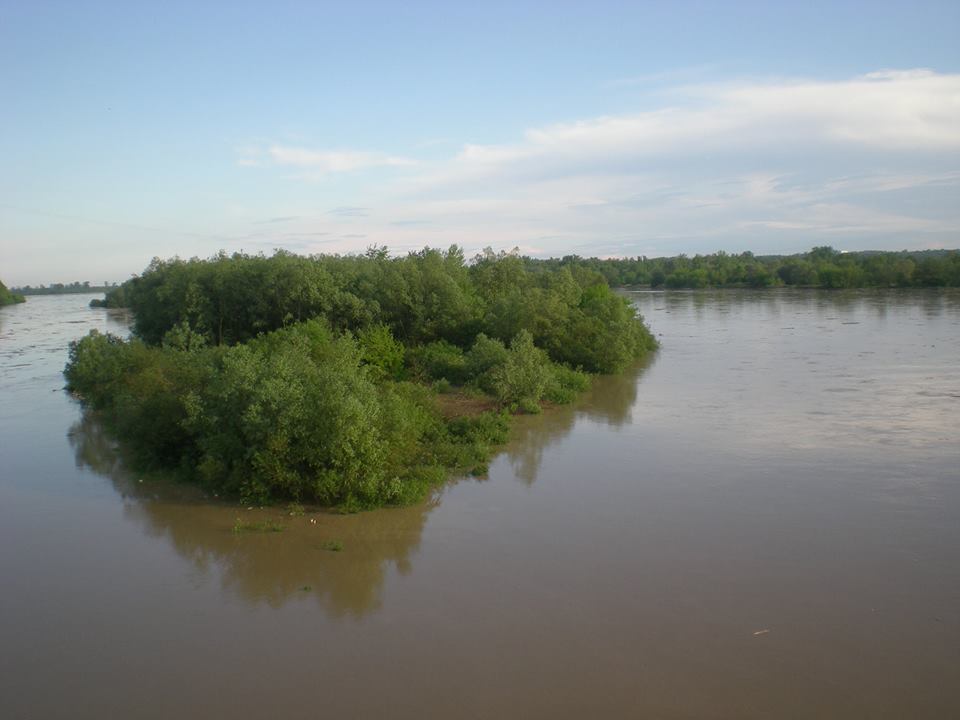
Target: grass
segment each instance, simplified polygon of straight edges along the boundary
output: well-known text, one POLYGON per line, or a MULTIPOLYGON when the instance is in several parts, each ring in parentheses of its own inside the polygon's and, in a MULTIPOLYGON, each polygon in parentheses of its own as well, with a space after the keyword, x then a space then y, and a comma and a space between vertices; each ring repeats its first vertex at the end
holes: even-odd
POLYGON ((258 522, 253 522, 243 521, 238 517, 233 527, 233 532, 238 534, 251 532, 270 533, 280 532, 284 530, 284 526, 278 522, 270 520, 266 520, 258 522))
POLYGON ((323 543, 322 548, 329 551, 334 552, 339 552, 343 550, 344 546, 342 542, 338 540, 330 540, 323 543))

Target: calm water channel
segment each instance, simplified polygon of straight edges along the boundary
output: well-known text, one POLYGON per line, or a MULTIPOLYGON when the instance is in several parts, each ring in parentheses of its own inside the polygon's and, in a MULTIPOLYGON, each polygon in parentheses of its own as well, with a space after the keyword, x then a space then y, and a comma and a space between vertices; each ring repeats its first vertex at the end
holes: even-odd
POLYGON ((767 292, 631 293, 664 346, 649 364, 623 376, 601 379, 578 406, 522 419, 507 449, 491 465, 489 479, 455 481, 422 506, 344 516, 239 508, 188 491, 141 481, 118 461, 111 439, 62 391, 67 342, 93 327, 125 333, 126 317, 86 308, 90 296, 37 297, 0 311, 0 711, 4 718, 334 717, 437 718, 960 718, 960 292, 767 292), (278 518, 288 527, 276 534, 234 534, 236 519, 278 518))

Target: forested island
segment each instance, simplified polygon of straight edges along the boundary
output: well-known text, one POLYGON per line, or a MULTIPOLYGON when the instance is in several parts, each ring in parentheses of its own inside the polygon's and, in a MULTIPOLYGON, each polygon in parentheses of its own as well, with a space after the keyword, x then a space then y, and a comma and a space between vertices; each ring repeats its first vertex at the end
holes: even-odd
POLYGON ((21 294, 10 291, 0 280, 0 306, 2 306, 25 302, 25 297, 21 294))
POLYGON ((611 286, 627 286, 642 285, 670 288, 743 287, 761 288, 783 286, 824 288, 829 289, 879 287, 960 287, 960 250, 937 250, 890 252, 869 251, 857 252, 841 252, 829 247, 816 247, 807 253, 787 256, 756 256, 752 253, 728 254, 724 252, 690 257, 683 255, 666 258, 585 259, 574 256, 542 261, 549 266, 575 265, 601 272, 611 286))
POLYGON ((385 249, 372 248, 363 256, 219 255, 207 260, 155 259, 143 273, 108 293, 105 304, 124 304, 134 312, 133 338, 128 340, 95 332, 72 344, 65 373, 69 388, 102 417, 141 466, 171 472, 247 502, 303 501, 352 510, 414 501, 455 472, 483 473, 494 446, 504 441, 512 412, 539 412, 545 403, 568 403, 589 386, 591 373, 617 373, 656 347, 656 342, 629 302, 611 290, 603 274, 577 263, 560 265, 487 252, 467 263, 458 247, 391 258, 385 249))

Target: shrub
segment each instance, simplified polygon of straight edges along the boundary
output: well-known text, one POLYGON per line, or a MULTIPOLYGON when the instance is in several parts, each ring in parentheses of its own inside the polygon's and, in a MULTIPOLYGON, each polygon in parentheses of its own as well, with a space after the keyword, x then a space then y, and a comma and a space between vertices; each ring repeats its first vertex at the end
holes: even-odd
POLYGON ((493 370, 493 382, 499 399, 502 403, 511 405, 516 404, 528 412, 541 399, 550 380, 550 371, 549 360, 546 353, 535 346, 531 334, 523 329, 512 339, 506 362, 493 370))
POLYGON ((444 340, 432 342, 412 350, 410 354, 416 374, 427 379, 436 380, 445 379, 454 384, 461 384, 467 377, 467 371, 466 360, 462 349, 444 340))
POLYGON ((496 389, 493 374, 494 369, 505 365, 510 354, 502 341, 489 338, 481 332, 477 337, 471 349, 466 355, 466 372, 472 382, 478 387, 491 394, 496 394, 496 389))
POLYGON ((550 378, 544 392, 545 399, 558 404, 566 404, 572 402, 578 394, 588 389, 590 385, 591 379, 587 373, 554 363, 551 368, 550 378))

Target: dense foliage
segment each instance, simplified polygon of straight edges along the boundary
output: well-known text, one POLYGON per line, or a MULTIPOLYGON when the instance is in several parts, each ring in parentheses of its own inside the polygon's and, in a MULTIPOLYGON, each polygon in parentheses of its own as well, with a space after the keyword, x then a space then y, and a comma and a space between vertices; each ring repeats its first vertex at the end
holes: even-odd
POLYGON ((394 260, 378 249, 361 257, 219 256, 207 261, 155 260, 144 273, 117 290, 135 313, 134 339, 128 341, 95 332, 72 344, 66 374, 69 387, 106 418, 147 467, 174 468, 216 490, 259 501, 289 498, 355 508, 401 503, 420 496, 454 469, 482 471, 493 445, 504 440, 509 410, 539 412, 542 401, 567 402, 588 386, 590 372, 615 372, 656 345, 628 302, 611 291, 601 276, 586 269, 533 266, 514 256, 488 253, 468 265, 455 247, 446 252, 427 250, 394 260))
POLYGON ((687 288, 738 286, 754 287, 789 286, 832 288, 891 287, 960 287, 960 251, 872 252, 839 252, 829 247, 818 247, 805 254, 788 256, 754 256, 750 251, 735 256, 722 252, 708 255, 689 257, 684 255, 668 258, 583 259, 575 256, 542 262, 551 267, 585 268, 602 274, 611 286, 650 285, 654 287, 687 288))
POLYGON ((553 267, 507 254, 486 253, 468 264, 457 247, 444 252, 429 249, 400 258, 389 258, 385 250, 373 249, 363 256, 325 256, 303 257, 281 252, 271 257, 221 254, 210 260, 154 260, 141 276, 131 279, 107 295, 108 306, 127 305, 135 314, 134 334, 148 344, 157 346, 172 329, 184 324, 212 345, 243 343, 265 333, 314 317, 326 317, 334 330, 358 332, 383 325, 397 341, 411 348, 442 342, 467 351, 481 332, 508 345, 521 330, 528 330, 536 346, 546 351, 551 360, 594 372, 616 372, 652 346, 652 339, 627 301, 612 292, 602 274, 582 267, 553 267))
POLYGON ((0 281, 0 306, 8 305, 12 304, 25 302, 25 298, 20 294, 12 292, 0 281))

